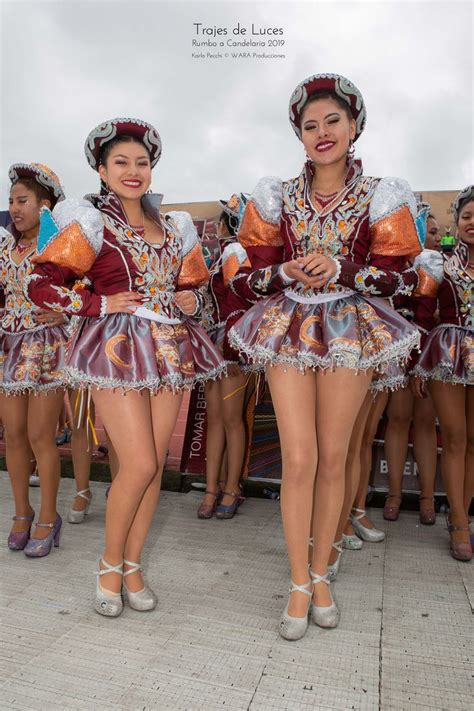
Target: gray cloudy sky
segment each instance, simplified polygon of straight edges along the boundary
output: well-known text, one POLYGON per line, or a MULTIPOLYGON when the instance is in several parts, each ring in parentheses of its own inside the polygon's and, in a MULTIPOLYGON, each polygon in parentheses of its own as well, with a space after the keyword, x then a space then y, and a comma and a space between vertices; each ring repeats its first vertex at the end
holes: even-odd
POLYGON ((94 0, 1 0, 1 73, 2 95, 0 159, 0 207, 6 207, 9 186, 6 172, 12 162, 46 162, 59 174, 70 197, 96 190, 98 180, 85 161, 83 146, 87 133, 102 120, 118 116, 136 116, 152 122, 162 134, 163 156, 154 173, 153 189, 164 193, 166 202, 217 199, 239 190, 250 191, 261 175, 274 174, 287 178, 298 174, 305 155, 288 122, 287 107, 290 94, 302 78, 318 72, 337 72, 349 77, 361 90, 368 110, 367 128, 356 145, 367 174, 404 176, 418 190, 459 189, 473 180, 473 80, 472 51, 473 5, 466 1, 341 2, 337 0, 306 2, 182 2, 94 0), (286 59, 192 59, 193 22, 228 28, 229 34, 238 22, 244 27, 283 27, 285 47, 264 52, 284 52, 286 59))

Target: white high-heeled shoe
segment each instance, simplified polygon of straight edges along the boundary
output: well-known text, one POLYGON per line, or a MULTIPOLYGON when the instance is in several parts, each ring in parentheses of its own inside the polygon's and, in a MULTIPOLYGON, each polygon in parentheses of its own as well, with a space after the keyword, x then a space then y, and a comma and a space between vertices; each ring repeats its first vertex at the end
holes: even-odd
POLYGON ((128 560, 124 560, 124 564, 131 566, 129 570, 125 571, 123 576, 124 580, 122 589, 124 594, 124 598, 132 609, 139 611, 152 611, 157 605, 157 596, 145 583, 143 588, 137 592, 133 592, 128 589, 125 583, 125 578, 129 575, 138 571, 142 572, 143 570, 140 563, 133 562, 128 560))
POLYGON ((289 599, 281 618, 279 628, 279 632, 282 637, 287 640, 293 641, 301 639, 305 635, 309 625, 308 620, 308 612, 311 604, 312 592, 312 584, 311 580, 306 583, 299 586, 290 580, 291 585, 289 591, 290 594, 296 591, 303 593, 309 597, 307 612, 304 617, 296 617, 288 615, 289 599))
MULTIPOLYGON (((323 628, 334 628, 337 626, 339 619, 339 611, 335 603, 331 593, 330 592, 332 603, 330 606, 318 606, 311 602, 311 611, 313 623, 323 628)), ((318 583, 323 582, 329 586, 330 582, 328 574, 321 576, 310 570, 311 577, 313 586, 318 583)))
POLYGON ((357 534, 362 540, 370 542, 380 542, 384 540, 385 536, 385 532, 376 528, 368 528, 361 523, 361 519, 366 516, 366 511, 367 510, 353 507, 352 511, 356 511, 358 515, 350 514, 350 521, 352 526, 357 534))
POLYGON ((363 542, 361 538, 354 534, 352 535, 348 535, 343 533, 342 544, 343 548, 349 550, 360 550, 363 546, 363 542))
POLYGON ((94 607, 99 614, 110 617, 117 617, 123 612, 123 602, 121 592, 115 593, 100 586, 100 577, 106 574, 114 572, 123 575, 123 563, 115 565, 111 565, 102 558, 100 562, 104 567, 101 569, 99 563, 99 568, 96 573, 97 577, 96 591, 96 595, 94 607))
POLYGON ((328 565, 327 574, 329 582, 333 582, 336 578, 339 571, 341 560, 343 547, 342 546, 343 540, 341 540, 332 544, 332 547, 338 552, 338 556, 334 564, 328 565))
POLYGON ((85 509, 81 511, 77 511, 72 508, 68 511, 67 519, 69 523, 82 523, 88 514, 92 497, 92 494, 89 488, 77 491, 76 495, 86 500, 87 502, 85 509))

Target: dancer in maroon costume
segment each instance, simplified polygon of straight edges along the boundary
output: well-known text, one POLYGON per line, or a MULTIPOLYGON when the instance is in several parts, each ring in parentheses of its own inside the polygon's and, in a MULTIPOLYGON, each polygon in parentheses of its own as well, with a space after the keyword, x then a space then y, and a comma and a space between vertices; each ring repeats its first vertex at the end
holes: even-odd
POLYGON ((0 283, 5 299, 1 322, 0 373, 0 407, 5 428, 6 459, 14 496, 16 513, 8 541, 10 550, 23 550, 28 557, 43 557, 49 554, 54 544, 59 545, 62 520, 55 507, 60 477, 60 461, 55 441, 56 429, 63 398, 64 371, 63 366, 66 347, 69 336, 64 316, 38 307, 28 298, 27 285, 34 266, 32 262, 36 250, 41 208, 45 206, 53 207, 64 195, 59 179, 47 165, 18 163, 11 166, 9 176, 12 184, 9 202, 12 223, 9 231, 0 228, 0 283), (29 479, 31 463, 31 444, 38 467, 41 498, 41 507, 37 524, 31 539, 30 534, 34 513, 29 501, 29 479))
POLYGON ((415 321, 425 333, 422 351, 414 368, 414 388, 418 396, 424 396, 426 384, 432 397, 441 428, 442 440, 441 470, 450 508, 448 523, 451 552, 455 559, 469 561, 472 557, 472 544, 470 538, 468 514, 474 492, 474 320, 473 293, 474 267, 474 186, 469 186, 459 193, 454 203, 454 212, 458 241, 453 253, 447 254, 426 250, 414 261, 420 276, 420 283, 415 295, 415 321), (439 325, 434 319, 438 310, 439 325))
POLYGON ((247 204, 238 237, 252 265, 242 269, 233 280, 233 288, 255 304, 229 333, 231 343, 258 365, 274 366, 266 369, 278 424, 283 457, 282 512, 292 575, 291 597, 281 620, 280 632, 286 639, 297 639, 307 631, 308 598, 313 598, 313 622, 325 627, 336 627, 339 613, 328 588, 328 562, 343 504, 346 460, 353 427, 376 369, 383 374, 388 361, 404 361, 418 341, 418 332, 391 309, 381 297, 412 291, 418 281, 414 269, 403 270, 408 256, 419 254, 420 246, 415 224, 417 210, 414 197, 406 182, 395 178, 381 179, 363 176, 361 162, 352 160, 352 144, 363 131, 366 112, 361 94, 351 82, 337 75, 323 74, 308 78, 297 87, 290 100, 290 120, 309 157, 299 177, 283 182, 277 178, 262 179, 247 204), (308 581, 307 552, 313 506, 314 512, 312 580, 308 581))
POLYGON ((161 196, 147 194, 151 181, 151 170, 161 155, 161 141, 155 128, 137 119, 112 119, 90 132, 85 147, 88 163, 99 172, 103 186, 101 194, 82 201, 67 201, 51 214, 45 213, 42 222, 43 234, 36 272, 32 277, 30 292, 36 302, 65 312, 84 316, 72 343, 65 371, 73 388, 92 386, 94 402, 118 456, 119 470, 112 484, 107 503, 105 552, 99 566, 95 608, 102 615, 117 617, 123 609, 122 592, 133 608, 142 611, 155 608, 156 597, 143 581, 140 559, 159 496, 161 477, 171 436, 177 418, 184 388, 191 388, 196 382, 218 377, 225 369, 223 360, 200 326, 188 316, 198 316, 202 300, 199 289, 209 278, 194 226, 188 213, 174 212, 162 217, 159 212, 161 196), (89 286, 79 290, 71 288, 78 275, 89 279, 89 286))

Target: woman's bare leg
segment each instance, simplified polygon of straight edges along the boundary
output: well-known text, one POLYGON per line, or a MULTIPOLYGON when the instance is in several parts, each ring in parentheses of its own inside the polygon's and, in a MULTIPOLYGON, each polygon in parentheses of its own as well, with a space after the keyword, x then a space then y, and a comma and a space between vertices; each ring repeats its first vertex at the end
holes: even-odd
MULTIPOLYGON (((457 385, 432 380, 428 385, 440 424, 442 437, 441 471, 450 509, 450 521, 454 526, 463 528, 468 526, 468 521, 464 503, 465 465, 467 446, 466 397, 466 387, 462 385, 457 385)), ((459 531, 452 534, 453 538, 456 542, 469 542, 469 533, 459 531)))
MULTIPOLYGON (((360 452, 364 432, 373 399, 372 393, 368 392, 365 397, 356 419, 352 432, 348 450, 345 472, 345 486, 344 501, 338 525, 335 542, 339 542, 342 538, 359 484, 361 467, 360 452)), ((338 556, 338 551, 332 547, 329 564, 333 565, 336 561, 338 556)))
MULTIPOLYGON (((266 373, 277 421, 282 457, 281 510, 291 572, 291 578, 298 586, 309 581, 307 550, 313 503, 313 491, 317 465, 317 443, 315 422, 316 410, 316 376, 310 369, 303 374, 293 368, 286 369, 277 366, 267 368, 266 373)), ((308 597, 300 592, 293 592, 290 597, 289 616, 302 617, 307 612, 308 597)))
POLYGON ((409 388, 403 388, 391 393, 387 409, 388 422, 385 437, 385 453, 387 462, 390 494, 386 501, 386 505, 390 507, 399 508, 401 500, 403 474, 408 451, 409 431, 412 419, 414 402, 414 396, 409 388))
MULTIPOLYGON (((380 392, 376 396, 373 402, 368 415, 362 441, 361 452, 361 469, 359 486, 354 501, 353 508, 365 509, 365 505, 372 466, 372 449, 373 443, 380 419, 386 406, 389 394, 386 392, 380 392)), ((369 518, 366 516, 361 519, 361 523, 368 528, 374 527, 369 518)), ((344 531, 348 535, 353 535, 354 531, 349 522, 344 531)))
POLYGON ((465 465, 464 498, 464 503, 466 515, 469 515, 469 511, 474 494, 474 386, 466 386, 466 408, 467 430, 467 443, 465 465))
MULTIPOLYGON (((154 440, 157 462, 157 470, 155 475, 144 492, 126 539, 124 551, 124 559, 137 563, 141 562, 141 555, 156 508, 160 493, 162 476, 166 460, 169 444, 178 416, 182 400, 183 392, 174 393, 164 390, 156 395, 150 396, 150 403, 154 440)), ((127 588, 133 592, 137 592, 143 588, 143 578, 139 571, 127 576, 127 588)), ((128 566, 124 566, 126 571, 128 566)))
MULTIPOLYGON (((91 463, 92 457, 92 442, 91 433, 87 434, 86 412, 79 422, 78 417, 77 398, 83 397, 87 399, 87 392, 82 392, 76 390, 69 393, 72 412, 72 419, 71 428, 72 432, 71 447, 74 475, 77 492, 89 489, 91 463)), ((76 511, 83 511, 87 505, 87 501, 81 496, 76 496, 74 500, 72 508, 76 511)), ((89 409, 89 414, 93 423, 95 420, 95 409, 91 399, 89 409)))
MULTIPOLYGON (((105 427, 118 457, 119 469, 110 489, 106 510, 105 544, 104 559, 111 565, 122 564, 127 538, 143 495, 158 471, 152 423, 150 396, 148 392, 130 391, 124 394, 118 391, 94 389, 93 396, 97 412, 105 427)), ((123 577, 116 573, 107 573, 100 578, 102 587, 113 592, 120 592, 123 577)))
MULTIPOLYGON (((57 512, 57 495, 60 479, 60 458, 55 439, 58 419, 64 400, 64 391, 46 393, 30 394, 28 402, 28 437, 36 459, 40 481, 41 505, 38 521, 40 523, 52 523, 56 520, 57 512)), ((33 533, 32 538, 43 538, 50 534, 50 528, 39 527, 33 533)))
POLYGON ((118 458, 112 443, 109 437, 106 429, 104 427, 104 431, 106 439, 108 454, 109 468, 112 482, 119 470, 119 465, 118 458))
MULTIPOLYGON (((227 459, 227 472, 226 491, 234 494, 239 492, 239 484, 244 462, 246 442, 246 430, 244 420, 244 406, 246 395, 245 385, 249 375, 236 368, 235 374, 221 379, 222 409, 225 432, 227 459)), ((224 495, 221 501, 222 505, 228 506, 234 503, 234 497, 224 495)))
MULTIPOLYGON (((206 491, 217 493, 219 480, 225 446, 225 430, 223 420, 223 406, 220 380, 214 381, 210 380, 205 385, 206 413, 207 425, 206 448, 206 491)), ((211 506, 215 503, 215 496, 204 494, 202 505, 211 506)))
MULTIPOLYGON (((15 516, 30 516, 34 513, 29 500, 29 481, 31 453, 27 430, 28 394, 14 396, 0 395, 0 406, 2 414, 6 447, 6 462, 12 488, 15 504, 15 516)), ((11 532, 27 531, 31 523, 27 521, 14 521, 11 532)))
POLYGON ((434 485, 436 476, 437 458, 437 442, 435 417, 435 412, 432 400, 430 396, 423 399, 415 398, 413 413, 414 437, 414 450, 418 473, 420 492, 420 509, 433 508, 432 499, 434 495, 434 485))
MULTIPOLYGON (((339 521, 344 499, 346 461, 351 437, 356 419, 369 388, 373 371, 357 374, 352 369, 338 368, 332 372, 317 372, 316 413, 316 424, 318 448, 318 460, 316 484, 314 492, 314 523, 313 534, 314 540, 312 566, 312 570, 319 575, 326 575, 329 560, 339 521)), ((319 583, 314 586, 314 601, 317 606, 327 606, 331 604, 331 596, 326 583, 319 583)))

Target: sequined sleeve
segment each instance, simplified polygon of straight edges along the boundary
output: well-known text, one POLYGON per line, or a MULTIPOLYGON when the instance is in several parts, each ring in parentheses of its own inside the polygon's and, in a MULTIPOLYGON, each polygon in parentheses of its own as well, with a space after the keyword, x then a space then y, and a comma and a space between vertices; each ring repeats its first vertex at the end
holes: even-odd
POLYGON ((280 226, 282 206, 282 180, 276 177, 265 177, 260 180, 247 203, 238 233, 239 242, 246 252, 247 256, 246 260, 242 260, 239 269, 233 277, 229 279, 229 284, 234 293, 249 303, 253 303, 259 298, 285 288, 286 284, 280 275, 279 268, 283 260, 283 242, 280 226))
POLYGON ((196 229, 189 213, 180 211, 171 211, 167 216, 168 224, 181 235, 182 243, 182 260, 176 287, 178 291, 193 291, 196 301, 196 308, 191 316, 198 317, 201 313, 205 301, 206 287, 210 277, 200 241, 196 229))
POLYGON ((408 260, 421 252, 421 227, 426 215, 419 214, 414 195, 406 181, 396 178, 384 178, 379 181, 369 206, 369 250, 366 256, 366 263, 361 265, 346 259, 342 261, 341 273, 338 279, 338 284, 375 296, 388 297, 401 295, 410 296, 418 283, 417 271, 410 266, 408 260))
POLYGON ((27 287, 30 298, 40 307, 72 315, 89 316, 100 316, 101 298, 91 290, 81 288, 79 280, 91 268, 102 245, 103 237, 103 222, 101 214, 86 200, 66 200, 57 204, 53 212, 43 208, 40 218, 37 253, 32 260, 36 265, 34 270, 28 279, 27 287))
POLYGON ((412 301, 414 306, 414 321, 424 335, 434 328, 436 324, 436 319, 435 315, 438 308, 438 294, 440 285, 443 280, 444 276, 443 258, 441 254, 433 250, 426 249, 414 260, 414 267, 417 271, 419 278, 419 283, 414 293, 412 301))

